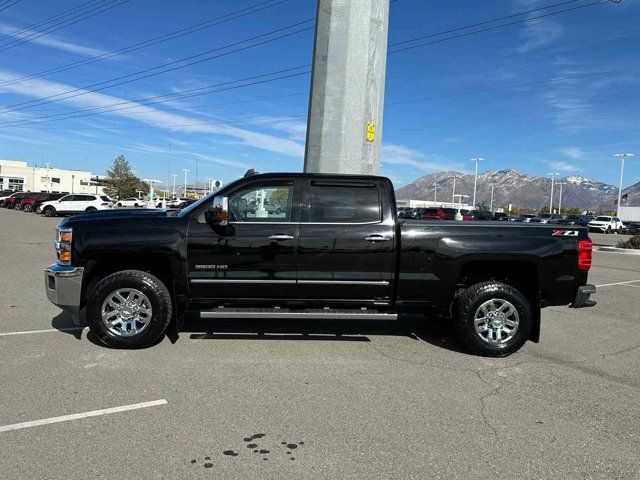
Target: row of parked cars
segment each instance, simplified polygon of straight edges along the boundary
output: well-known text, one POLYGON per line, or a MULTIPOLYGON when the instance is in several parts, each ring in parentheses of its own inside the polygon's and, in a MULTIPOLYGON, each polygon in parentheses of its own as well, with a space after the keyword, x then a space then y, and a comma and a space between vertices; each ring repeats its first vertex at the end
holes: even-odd
MULTIPOLYGON (((566 215, 544 213, 539 215, 522 213, 516 216, 508 217, 505 213, 476 210, 460 209, 463 221, 478 220, 509 221, 515 222, 545 224, 553 224, 569 226, 588 226, 590 231, 608 234, 615 233, 622 233, 635 235, 640 234, 640 223, 629 223, 625 225, 618 217, 612 216, 578 215, 566 215)), ((406 208, 398 209, 398 217, 408 219, 435 220, 454 220, 458 210, 454 208, 406 208)))
MULTIPOLYGON (((37 192, 15 192, 7 190, 0 192, 0 207, 30 212, 41 213, 49 217, 95 211, 113 209, 114 205, 120 208, 134 207, 145 207, 147 202, 143 199, 129 198, 115 201, 105 195, 37 192)), ((185 198, 179 198, 167 201, 167 208, 184 208, 196 200, 185 198)), ((159 202, 155 207, 162 207, 162 202, 159 202)))

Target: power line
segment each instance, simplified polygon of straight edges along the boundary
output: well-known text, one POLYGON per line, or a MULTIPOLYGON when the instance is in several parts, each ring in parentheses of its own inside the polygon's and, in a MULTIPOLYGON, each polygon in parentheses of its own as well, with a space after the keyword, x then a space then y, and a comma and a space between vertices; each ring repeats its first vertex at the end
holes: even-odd
POLYGON ((537 12, 538 11, 544 10, 576 2, 582 0, 569 0, 563 2, 549 5, 501 17, 472 24, 454 28, 444 31, 428 34, 408 40, 394 43, 389 45, 389 47, 393 47, 423 39, 429 38, 471 28, 511 18, 537 12))
MULTIPOLYGON (((583 5, 537 16, 504 24, 464 33, 416 45, 409 46, 401 48, 388 52, 389 55, 414 49, 433 45, 435 44, 479 34, 497 30, 515 25, 526 23, 562 14, 579 10, 585 8, 593 7, 610 1, 608 0, 598 0, 598 1, 583 5)), ((415 41, 424 37, 418 37, 405 41, 404 43, 415 41)), ((430 35, 434 36, 435 34, 430 35)))
MULTIPOLYGON (((9 2, 5 2, 1 5, 0 6, 0 12, 1 12, 20 2, 22 0, 14 0, 13 3, 6 4, 9 2)), ((12 0, 7 0, 10 1, 12 0)))
POLYGON ((87 7, 91 4, 99 3, 105 0, 92 0, 76 6, 72 8, 59 13, 51 17, 44 19, 15 31, 10 34, 14 35, 18 35, 24 32, 29 31, 33 29, 42 25, 58 19, 71 13, 79 9, 87 7))
POLYGON ((385 104, 385 106, 394 106, 421 102, 455 97, 460 96, 498 91, 514 88, 518 88, 534 86, 561 81, 590 77, 608 74, 619 73, 640 69, 640 65, 635 65, 635 66, 614 70, 584 74, 557 77, 533 82, 516 84, 471 91, 455 93, 441 96, 420 98, 389 103, 385 104))
POLYGON ((634 30, 623 32, 606 36, 594 37, 594 38, 571 42, 534 49, 526 50, 509 54, 479 59, 466 62, 437 66, 431 68, 410 73, 387 77, 387 80, 391 80, 409 77, 416 76, 433 71, 464 66, 468 66, 497 60, 509 58, 561 48, 595 42, 639 33, 640 30, 634 30))
POLYGON ((222 50, 293 28, 302 25, 314 20, 305 20, 275 30, 214 49, 167 63, 161 65, 93 84, 52 95, 46 96, 39 99, 15 104, 0 108, 0 113, 12 111, 17 111, 37 106, 93 93, 124 84, 155 76, 236 53, 269 43, 301 33, 314 29, 314 27, 307 27, 280 35, 273 38, 254 43, 250 45, 216 55, 208 57, 153 73, 120 82, 116 81, 123 79, 132 77, 180 63, 218 51, 222 50), (97 86, 107 84, 113 82, 118 82, 98 88, 92 88, 97 86))
POLYGON ((65 65, 8 80, 0 83, 0 86, 9 85, 22 82, 29 79, 39 78, 84 66, 115 57, 184 36, 247 16, 254 14, 259 12, 282 4, 289 0, 281 0, 274 3, 277 0, 269 0, 206 21, 134 44, 112 51, 65 65))
POLYGON ((28 43, 47 34, 60 30, 74 24, 100 14, 129 2, 131 0, 111 0, 113 4, 103 9, 104 5, 99 6, 93 14, 86 15, 86 12, 54 25, 38 32, 34 32, 20 39, 5 45, 0 48, 0 53, 25 43, 28 43), (71 22, 68 21, 78 17, 82 17, 71 22))

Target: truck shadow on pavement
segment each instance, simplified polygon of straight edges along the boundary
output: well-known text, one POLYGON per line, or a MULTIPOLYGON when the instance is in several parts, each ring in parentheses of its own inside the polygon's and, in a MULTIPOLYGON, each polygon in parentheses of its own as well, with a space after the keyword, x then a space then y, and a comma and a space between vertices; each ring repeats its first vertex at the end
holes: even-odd
POLYGON ((52 328, 56 329, 63 333, 71 335, 77 339, 80 340, 82 336, 83 329, 86 325, 86 321, 84 316, 84 312, 82 312, 80 325, 74 324, 72 317, 66 312, 62 311, 56 316, 52 319, 51 324, 52 328))
POLYGON ((180 334, 188 334, 191 340, 269 340, 371 342, 370 336, 393 336, 406 337, 460 353, 466 353, 455 337, 450 320, 436 317, 425 317, 418 315, 403 315, 396 321, 366 320, 332 320, 272 319, 267 320, 245 319, 200 319, 195 316, 187 316, 180 334))

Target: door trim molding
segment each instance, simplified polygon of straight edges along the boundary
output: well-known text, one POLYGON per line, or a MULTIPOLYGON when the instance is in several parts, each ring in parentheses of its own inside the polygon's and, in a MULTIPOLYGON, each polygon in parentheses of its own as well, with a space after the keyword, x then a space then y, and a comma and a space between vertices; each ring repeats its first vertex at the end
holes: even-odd
POLYGON ((362 281, 340 280, 276 280, 244 279, 197 279, 190 279, 191 283, 209 284, 214 283, 233 283, 246 284, 251 283, 274 284, 285 284, 318 285, 360 285, 383 286, 387 286, 391 283, 388 281, 362 281))
POLYGON ((209 284, 212 283, 235 283, 242 284, 253 283, 276 284, 296 284, 296 280, 270 280, 248 279, 201 279, 198 278, 194 279, 190 279, 191 283, 209 284))

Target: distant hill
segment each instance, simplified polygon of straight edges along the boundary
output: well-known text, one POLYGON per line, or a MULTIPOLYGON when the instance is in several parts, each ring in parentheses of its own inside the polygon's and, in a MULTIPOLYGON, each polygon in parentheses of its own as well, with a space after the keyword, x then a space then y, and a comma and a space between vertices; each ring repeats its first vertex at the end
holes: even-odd
MULTIPOLYGON (((494 206, 506 206, 510 203, 515 207, 537 210, 548 205, 551 185, 551 179, 547 177, 539 177, 528 175, 514 169, 499 170, 490 170, 478 175, 477 203, 484 201, 489 204, 491 193, 491 184, 495 184, 494 195, 494 206)), ((617 197, 617 187, 592 179, 575 175, 555 180, 564 183, 562 205, 567 208, 578 208, 584 210, 614 210, 617 197)), ((438 201, 451 201, 454 175, 458 177, 456 181, 456 193, 469 195, 469 203, 473 192, 474 176, 452 171, 446 171, 424 176, 397 190, 396 194, 398 199, 434 200, 434 185, 440 185, 437 195, 438 201)), ((640 205, 640 182, 622 191, 629 194, 629 198, 623 201, 623 205, 640 205)), ((554 205, 558 205, 559 188, 557 184, 554 193, 554 205)))

